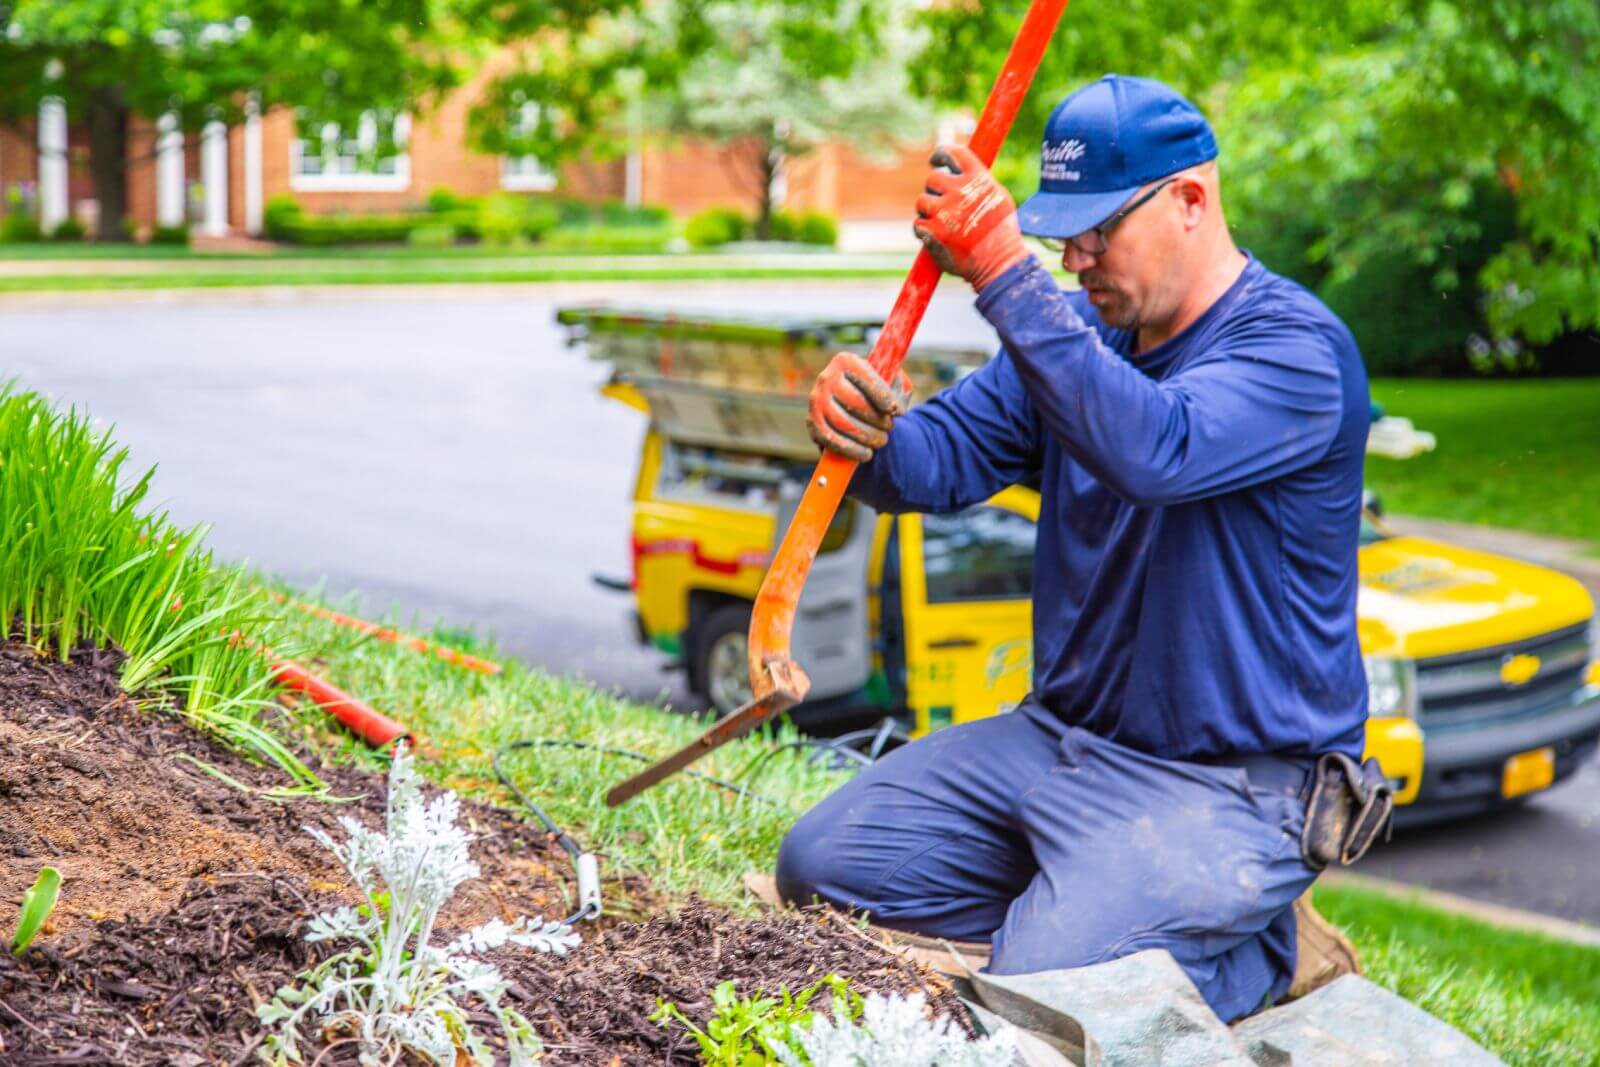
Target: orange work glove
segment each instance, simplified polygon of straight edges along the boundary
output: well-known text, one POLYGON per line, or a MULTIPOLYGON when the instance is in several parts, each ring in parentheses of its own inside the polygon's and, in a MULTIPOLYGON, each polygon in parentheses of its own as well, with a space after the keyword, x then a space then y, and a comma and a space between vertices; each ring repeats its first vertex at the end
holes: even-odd
POLYGON ((925 182, 925 194, 917 198, 914 231, 943 271, 965 277, 976 291, 1028 255, 1021 238, 1015 205, 1010 195, 968 147, 940 145, 929 158, 933 168, 925 182))
POLYGON ((891 387, 863 357, 854 353, 840 351, 819 374, 810 394, 807 424, 812 439, 823 448, 860 463, 870 461, 874 451, 885 444, 895 416, 906 413, 913 386, 904 371, 898 371, 895 385, 891 387))

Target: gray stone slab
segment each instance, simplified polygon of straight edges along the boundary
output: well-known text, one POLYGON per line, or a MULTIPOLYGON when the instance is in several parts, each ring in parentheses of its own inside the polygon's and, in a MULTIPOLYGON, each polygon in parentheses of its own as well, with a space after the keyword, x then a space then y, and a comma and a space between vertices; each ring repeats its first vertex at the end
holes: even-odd
POLYGON ((992 1034, 1002 1028, 1009 1028, 1017 1034, 1017 1054, 1010 1067, 1085 1067, 1082 1058, 1072 1058, 1058 1050, 1056 1042, 1047 1035, 1013 1025, 975 1001, 963 1000, 965 1006, 985 1033, 992 1034))
POLYGON ((1442 1064, 1451 1067, 1494 1067, 1503 1063, 1464 1035, 1401 998, 1358 976, 1348 975, 1299 1000, 1245 1020, 1234 1028, 1234 1034, 1258 1067, 1425 1067, 1442 1064))
POLYGON ((968 980, 976 999, 994 1013, 1023 1028, 1050 1037, 1055 1048, 1083 1067, 1255 1067, 1224 1023, 1216 1017, 1182 969, 1165 950, 1149 950, 1093 966, 1020 975, 974 974, 968 980))

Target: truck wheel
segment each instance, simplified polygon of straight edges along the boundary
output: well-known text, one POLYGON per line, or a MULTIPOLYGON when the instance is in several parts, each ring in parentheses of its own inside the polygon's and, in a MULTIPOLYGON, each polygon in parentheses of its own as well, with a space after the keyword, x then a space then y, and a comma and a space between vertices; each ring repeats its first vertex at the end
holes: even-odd
POLYGON ((694 673, 703 688, 702 693, 721 715, 749 701, 752 695, 749 680, 748 651, 748 633, 752 611, 748 605, 727 605, 712 612, 700 627, 696 647, 694 673))

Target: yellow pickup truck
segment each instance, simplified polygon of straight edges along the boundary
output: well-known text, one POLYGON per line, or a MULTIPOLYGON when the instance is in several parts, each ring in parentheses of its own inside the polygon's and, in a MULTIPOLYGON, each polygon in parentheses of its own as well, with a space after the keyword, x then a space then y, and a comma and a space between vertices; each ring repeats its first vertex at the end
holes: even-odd
MULTIPOLYGON (((1580 583, 1544 567, 1385 531, 1374 506, 1362 518, 1358 623, 1369 683, 1368 755, 1377 757, 1409 817, 1452 817, 1492 807, 1546 789, 1593 756, 1600 733, 1600 662, 1593 602, 1580 583)), ((837 335, 789 338, 781 369, 768 382, 744 368, 732 384, 686 376, 684 353, 694 345, 677 318, 668 374, 638 335, 628 352, 607 341, 614 311, 587 308, 578 336, 616 369, 604 392, 650 416, 633 490, 632 575, 604 583, 632 592, 639 639, 677 658, 693 690, 724 711, 748 699, 746 637, 752 603, 775 542, 816 455, 803 430, 803 391, 813 364, 842 343, 837 335)), ((824 542, 799 607, 792 648, 813 679, 812 697, 792 714, 803 727, 885 713, 903 716, 915 734, 1005 711, 1027 694, 1031 679, 1031 579, 1038 492, 1020 484, 961 514, 883 516, 848 500, 824 542)), ((917 369, 930 392, 981 362, 985 354, 925 349, 917 369)), ((742 353, 707 357, 705 366, 761 362, 760 343, 744 338, 742 353)))

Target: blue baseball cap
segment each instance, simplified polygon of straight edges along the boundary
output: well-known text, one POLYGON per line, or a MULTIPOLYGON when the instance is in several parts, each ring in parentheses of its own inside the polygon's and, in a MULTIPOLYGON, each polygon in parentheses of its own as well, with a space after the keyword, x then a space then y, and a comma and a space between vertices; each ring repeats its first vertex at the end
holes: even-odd
POLYGON ((1194 105, 1170 87, 1153 80, 1109 74, 1066 97, 1052 112, 1043 135, 1040 191, 1021 205, 1018 218, 1024 234, 1065 239, 1093 228, 1115 213, 1139 188, 1151 182, 1218 157, 1218 148, 1208 121, 1194 105))

